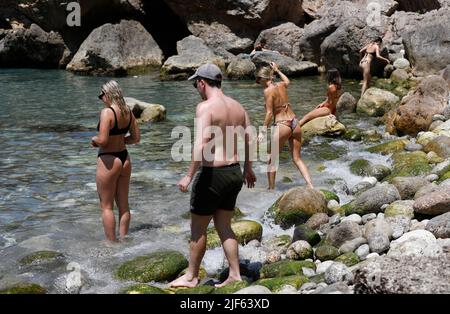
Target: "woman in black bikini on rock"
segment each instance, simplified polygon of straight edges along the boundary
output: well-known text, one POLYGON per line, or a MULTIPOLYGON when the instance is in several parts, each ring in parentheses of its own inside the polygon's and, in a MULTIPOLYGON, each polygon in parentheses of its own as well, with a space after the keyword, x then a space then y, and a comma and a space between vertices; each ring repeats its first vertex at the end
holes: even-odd
POLYGON ((378 59, 385 61, 389 64, 391 61, 385 58, 380 55, 380 47, 383 41, 381 37, 377 37, 374 41, 370 43, 360 50, 361 55, 364 54, 364 56, 361 60, 359 65, 361 70, 363 74, 363 82, 361 96, 362 97, 369 86, 371 78, 371 65, 373 60, 378 59))
POLYGON ((292 109, 288 99, 287 88, 290 82, 288 78, 281 72, 276 64, 272 62, 269 67, 261 68, 257 74, 257 83, 261 85, 264 89, 264 93, 266 114, 263 129, 257 138, 260 143, 266 136, 268 127, 273 118, 276 127, 272 139, 272 143, 279 142, 279 147, 278 152, 271 152, 269 163, 268 173, 269 189, 275 189, 276 167, 276 160, 278 160, 279 153, 282 149, 287 141, 289 141, 289 145, 294 163, 301 173, 309 187, 313 188, 308 169, 301 159, 302 129, 298 124, 298 119, 292 109), (273 75, 275 71, 283 81, 275 84, 273 81, 273 75))
POLYGON ((97 163, 96 181, 102 214, 103 224, 106 237, 109 241, 116 241, 116 224, 113 209, 115 200, 119 210, 119 234, 122 239, 128 232, 130 221, 130 213, 128 201, 129 186, 132 167, 128 152, 125 145, 137 144, 140 140, 140 131, 135 118, 130 109, 127 108, 122 92, 117 82, 111 81, 103 85, 99 98, 104 102, 106 108, 101 111, 100 120, 97 129, 99 133, 92 138, 91 145, 99 148, 97 163))

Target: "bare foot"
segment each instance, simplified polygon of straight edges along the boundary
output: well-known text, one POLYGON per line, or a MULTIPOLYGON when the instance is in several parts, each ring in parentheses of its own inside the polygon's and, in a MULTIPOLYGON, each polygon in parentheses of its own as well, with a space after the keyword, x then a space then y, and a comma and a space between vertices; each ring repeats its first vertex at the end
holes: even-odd
POLYGON ((193 288, 197 286, 199 282, 199 278, 194 278, 190 279, 186 274, 176 279, 169 284, 169 287, 172 288, 185 287, 189 288, 193 288))
POLYGON ((242 280, 239 276, 239 278, 228 277, 228 279, 224 281, 224 282, 220 284, 216 284, 215 287, 217 288, 221 288, 227 285, 237 281, 242 281, 242 280))

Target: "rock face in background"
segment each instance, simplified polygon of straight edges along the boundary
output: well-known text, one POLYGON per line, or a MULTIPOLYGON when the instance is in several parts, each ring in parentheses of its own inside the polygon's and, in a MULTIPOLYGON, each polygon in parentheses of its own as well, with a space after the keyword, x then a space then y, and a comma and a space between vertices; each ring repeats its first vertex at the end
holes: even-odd
POLYGON ((439 76, 433 75, 424 79, 416 90, 411 94, 403 98, 399 106, 388 113, 386 125, 386 130, 392 134, 396 133, 400 135, 406 134, 415 136, 421 131, 427 131, 432 122, 433 115, 442 113, 447 104, 449 92, 447 84, 443 78, 439 76))
POLYGON ((261 30, 267 25, 275 21, 287 21, 295 23, 301 23, 303 16, 301 1, 295 0, 225 0, 221 1, 199 0, 186 1, 184 0, 165 0, 172 10, 186 21, 194 21, 201 20, 210 22, 217 21, 232 28, 241 29, 248 27, 261 30))
POLYGON ((450 55, 448 52, 450 49, 450 28, 447 26, 450 25, 450 11, 446 18, 439 19, 431 23, 423 24, 418 28, 405 34, 403 37, 407 55, 408 55, 416 73, 420 74, 437 72, 446 67, 450 62, 450 55))
POLYGON ((274 52, 265 51, 256 53, 252 58, 252 62, 255 64, 257 68, 263 66, 268 66, 270 62, 276 62, 282 72, 286 75, 290 77, 296 77, 308 75, 314 75, 318 73, 318 65, 311 62, 305 61, 298 61, 290 57, 274 52))
POLYGON ((124 99, 127 105, 131 110, 136 118, 138 123, 142 123, 152 121, 161 121, 165 120, 166 116, 166 110, 164 106, 157 104, 151 104, 129 97, 125 97, 124 99))
POLYGON ((447 265, 450 258, 450 254, 444 254, 437 257, 409 257, 394 258, 384 257, 369 261, 366 265, 358 269, 356 272, 354 281, 355 285, 355 293, 360 294, 368 293, 387 294, 397 293, 412 294, 419 294, 450 293, 450 270, 447 265))
POLYGON ((300 50, 299 42, 303 34, 303 29, 294 24, 295 23, 288 22, 272 28, 262 31, 258 38, 257 38, 256 42, 260 42, 262 39, 266 40, 266 44, 265 48, 270 50, 277 51, 281 53, 291 57, 297 60, 302 60, 303 56, 300 50))
POLYGON ((117 24, 106 24, 94 30, 84 42, 72 60, 67 67, 68 70, 78 73, 100 75, 123 75, 148 71, 151 67, 157 67, 161 66, 163 58, 162 52, 152 37, 141 24, 135 21, 128 21, 124 20, 117 24))
POLYGON ((0 67, 30 67, 57 68, 65 66, 68 62, 69 52, 62 38, 58 33, 52 32, 46 32, 36 24, 32 24, 29 29, 23 29, 0 31, 0 67))

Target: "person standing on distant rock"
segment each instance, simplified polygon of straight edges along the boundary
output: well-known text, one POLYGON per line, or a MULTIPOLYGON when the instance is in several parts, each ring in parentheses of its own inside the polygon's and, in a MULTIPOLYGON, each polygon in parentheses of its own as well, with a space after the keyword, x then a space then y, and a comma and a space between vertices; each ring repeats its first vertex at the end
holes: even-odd
POLYGON ((372 62, 376 59, 383 60, 389 64, 391 61, 385 58, 380 55, 380 47, 383 41, 381 37, 377 37, 374 41, 370 43, 360 50, 360 54, 365 56, 361 60, 359 65, 361 70, 363 74, 363 80, 361 96, 362 97, 369 86, 371 78, 371 66, 372 62))
POLYGON ((268 168, 268 174, 269 190, 275 189, 276 169, 276 164, 279 157, 279 153, 283 148, 286 142, 289 141, 289 145, 294 163, 301 173, 309 187, 313 189, 313 186, 308 169, 301 158, 302 132, 298 119, 293 111, 289 101, 287 91, 290 81, 279 69, 276 63, 271 62, 269 67, 260 68, 256 76, 256 82, 264 88, 265 107, 266 113, 263 128, 258 137, 259 142, 263 141, 267 134, 267 129, 273 118, 275 130, 272 136, 272 143, 278 143, 277 151, 271 151, 268 168), (274 71, 281 77, 282 82, 274 83, 274 71))
POLYGON ((206 250, 207 228, 212 218, 223 247, 229 265, 229 276, 224 282, 216 287, 221 287, 235 281, 241 281, 238 253, 238 243, 231 227, 231 220, 233 216, 237 197, 244 183, 251 189, 255 186, 256 178, 252 168, 252 162, 250 156, 250 143, 255 136, 251 135, 250 120, 247 113, 240 103, 225 95, 221 90, 222 74, 220 69, 214 64, 204 64, 188 79, 194 81, 194 86, 204 101, 198 104, 196 111, 196 138, 192 154, 192 161, 187 175, 179 181, 178 186, 182 192, 186 192, 197 170, 201 168, 194 181, 191 196, 191 233, 189 267, 187 273, 170 283, 170 287, 194 287, 198 285, 200 265, 206 250), (241 134, 245 139, 245 161, 243 174, 240 167, 235 134, 236 129, 245 130, 241 134), (233 131, 231 135, 226 131, 233 131))
POLYGON ((331 115, 336 115, 336 106, 339 99, 341 95, 342 83, 339 71, 336 69, 330 69, 327 74, 328 87, 327 96, 327 100, 323 103, 318 106, 313 110, 304 116, 299 122, 300 127, 312 120, 319 117, 331 115))
POLYGON ((140 131, 132 111, 128 109, 122 94, 122 91, 116 81, 110 81, 103 85, 99 98, 104 102, 106 108, 101 111, 100 119, 97 129, 99 133, 91 139, 91 145, 94 147, 99 147, 99 151, 97 160, 96 183, 102 211, 102 215, 104 230, 106 237, 109 241, 116 241, 116 223, 113 209, 115 200, 119 210, 119 234, 122 239, 128 232, 130 221, 130 213, 128 199, 130 179, 132 170, 131 161, 125 145, 137 144, 140 140, 140 131))
POLYGON ((258 52, 269 51, 269 50, 265 48, 266 44, 267 44, 266 39, 262 38, 259 43, 256 44, 253 51, 250 54, 250 56, 252 56, 256 54, 258 52))

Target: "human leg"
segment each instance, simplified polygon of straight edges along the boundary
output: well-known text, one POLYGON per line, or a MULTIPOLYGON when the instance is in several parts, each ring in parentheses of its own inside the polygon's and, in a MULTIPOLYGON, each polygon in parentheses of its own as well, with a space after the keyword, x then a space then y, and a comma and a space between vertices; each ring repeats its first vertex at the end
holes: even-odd
POLYGON ((294 133, 289 142, 291 152, 293 160, 294 163, 304 178, 309 187, 313 189, 314 188, 311 179, 307 166, 304 163, 301 158, 302 133, 301 129, 302 128, 298 127, 294 130, 294 133))
POLYGON ((129 189, 132 166, 129 157, 124 163, 119 177, 117 183, 117 188, 115 197, 116 203, 119 209, 119 234, 121 238, 122 238, 128 234, 131 216, 129 206, 129 189))

